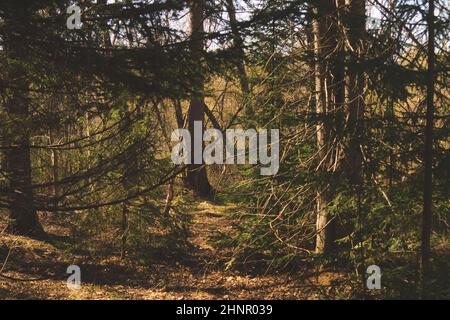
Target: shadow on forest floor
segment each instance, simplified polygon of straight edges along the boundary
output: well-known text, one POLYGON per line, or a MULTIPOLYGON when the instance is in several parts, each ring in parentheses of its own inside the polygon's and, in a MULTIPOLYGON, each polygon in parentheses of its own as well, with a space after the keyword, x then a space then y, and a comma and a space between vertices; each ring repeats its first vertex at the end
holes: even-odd
POLYGON ((117 253, 106 248, 94 253, 86 247, 76 245, 73 239, 68 236, 67 227, 71 222, 63 220, 60 226, 43 224, 49 232, 49 238, 46 242, 0 233, 0 269, 3 265, 2 277, 0 277, 0 298, 5 299, 181 299, 257 299, 286 298, 295 299, 313 297, 310 293, 298 289, 296 283, 288 274, 256 275, 250 272, 224 271, 223 265, 228 253, 219 250, 210 244, 219 229, 222 233, 232 227, 226 211, 234 209, 225 206, 203 202, 192 214, 192 223, 187 246, 180 248, 146 248, 145 253, 137 257, 130 256, 122 261, 117 253), (81 290, 68 290, 66 283, 67 275, 66 270, 69 265, 78 265, 81 269, 81 290))
POLYGON ((231 271, 225 271, 224 263, 230 259, 230 249, 219 249, 212 244, 218 233, 232 232, 232 215, 227 213, 237 208, 203 202, 192 213, 192 224, 186 247, 168 249, 163 247, 147 248, 138 256, 129 255, 126 259, 120 259, 119 254, 107 247, 98 252, 93 252, 87 248, 76 246, 73 239, 67 235, 66 229, 45 225, 50 232, 46 242, 0 233, 0 268, 3 276, 0 276, 0 299, 299 299, 346 298, 353 289, 349 274, 344 272, 311 269, 304 261, 299 261, 287 272, 276 272, 268 273, 265 265, 259 262, 270 257, 262 256, 255 256, 231 271), (68 276, 66 272, 68 265, 78 265, 81 269, 81 278, 82 284, 80 290, 68 290, 66 281, 68 276))

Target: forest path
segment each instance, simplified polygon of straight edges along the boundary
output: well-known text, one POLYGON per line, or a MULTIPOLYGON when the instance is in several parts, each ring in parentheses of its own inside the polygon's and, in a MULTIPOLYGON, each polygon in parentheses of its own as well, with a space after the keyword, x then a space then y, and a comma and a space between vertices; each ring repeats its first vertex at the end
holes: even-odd
POLYGON ((219 233, 231 231, 233 219, 230 213, 238 208, 232 206, 212 204, 208 202, 202 202, 191 212, 193 216, 189 239, 190 249, 179 252, 152 252, 151 264, 147 265, 129 260, 120 260, 117 255, 97 256, 76 254, 62 249, 49 242, 44 242, 0 233, 0 270, 5 259, 3 274, 9 277, 29 280, 20 281, 0 277, 0 299, 8 299, 12 298, 25 299, 31 298, 36 299, 296 299, 313 298, 314 296, 299 290, 293 278, 287 274, 255 275, 224 270, 224 262, 229 253, 211 245, 219 233), (66 283, 66 269, 71 263, 81 267, 81 288, 77 290, 68 290, 66 283))

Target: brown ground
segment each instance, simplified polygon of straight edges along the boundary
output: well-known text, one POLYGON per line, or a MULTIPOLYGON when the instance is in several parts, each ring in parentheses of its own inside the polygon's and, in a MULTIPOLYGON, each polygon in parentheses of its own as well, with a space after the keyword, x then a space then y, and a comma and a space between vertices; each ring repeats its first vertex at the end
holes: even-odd
POLYGON ((314 284, 319 282, 324 288, 343 275, 327 273, 312 277, 304 277, 300 284, 292 274, 282 274, 258 275, 249 273, 224 271, 223 262, 226 252, 216 249, 209 244, 218 231, 223 232, 230 228, 230 222, 224 206, 214 206, 205 202, 195 212, 189 241, 191 245, 189 252, 172 253, 164 252, 154 254, 155 258, 150 266, 126 260, 121 260, 115 255, 97 257, 71 253, 55 246, 51 241, 44 242, 0 233, 0 299, 314 299, 319 297, 314 284), (72 264, 79 265, 81 269, 82 285, 80 290, 69 290, 66 285, 66 267, 72 264))

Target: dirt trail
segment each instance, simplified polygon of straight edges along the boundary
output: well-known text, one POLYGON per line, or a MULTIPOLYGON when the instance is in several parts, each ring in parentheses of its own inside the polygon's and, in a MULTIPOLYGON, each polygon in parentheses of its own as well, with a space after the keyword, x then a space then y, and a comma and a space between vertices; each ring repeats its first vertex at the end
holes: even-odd
POLYGON ((213 205, 204 201, 193 213, 193 221, 189 240, 191 247, 188 251, 172 254, 170 259, 165 258, 157 259, 149 266, 121 260, 116 257, 104 257, 98 258, 73 254, 57 248, 52 244, 4 234, 0 234, 0 270, 5 259, 3 274, 8 277, 21 279, 13 280, 0 277, 0 299, 18 298, 23 299, 31 298, 38 299, 294 299, 315 298, 310 294, 306 295, 296 288, 295 282, 287 275, 276 275, 256 276, 224 271, 223 265, 224 253, 211 246, 211 240, 220 232, 227 232, 232 227, 228 212, 234 208, 213 205), (69 290, 66 285, 66 267, 72 263, 80 266, 82 274, 82 285, 80 290, 69 290), (32 280, 41 277, 45 279, 32 280))

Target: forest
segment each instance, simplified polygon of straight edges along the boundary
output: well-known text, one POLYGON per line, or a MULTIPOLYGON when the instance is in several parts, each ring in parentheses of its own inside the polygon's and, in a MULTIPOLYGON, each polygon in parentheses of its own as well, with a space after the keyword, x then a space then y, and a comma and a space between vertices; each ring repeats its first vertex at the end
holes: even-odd
POLYGON ((449 106, 450 42, 449 1, 442 0, 0 0, 0 300, 50 299, 55 300, 228 300, 317 300, 450 299, 450 119, 449 106))

